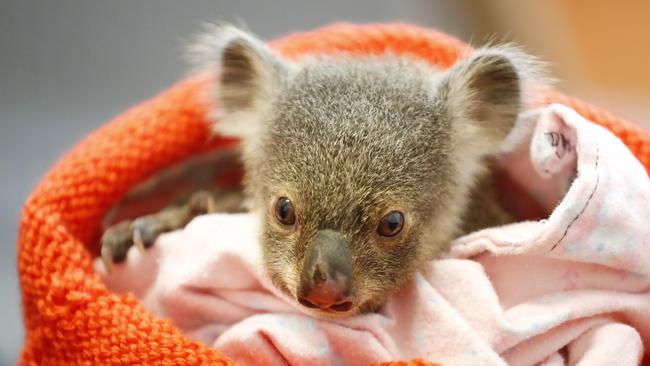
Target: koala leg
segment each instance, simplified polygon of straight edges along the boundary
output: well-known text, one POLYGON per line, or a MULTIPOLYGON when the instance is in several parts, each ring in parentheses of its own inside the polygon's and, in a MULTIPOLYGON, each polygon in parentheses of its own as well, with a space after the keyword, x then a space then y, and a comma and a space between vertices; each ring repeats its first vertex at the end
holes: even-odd
POLYGON ((101 255, 106 270, 110 272, 113 262, 119 262, 125 260, 129 248, 134 245, 142 252, 153 245, 158 236, 167 232, 182 228, 195 217, 204 214, 218 212, 243 212, 243 192, 237 191, 209 190, 211 191, 199 191, 192 194, 184 203, 170 206, 158 212, 131 220, 122 221, 108 228, 103 235, 100 241, 101 245, 101 255))

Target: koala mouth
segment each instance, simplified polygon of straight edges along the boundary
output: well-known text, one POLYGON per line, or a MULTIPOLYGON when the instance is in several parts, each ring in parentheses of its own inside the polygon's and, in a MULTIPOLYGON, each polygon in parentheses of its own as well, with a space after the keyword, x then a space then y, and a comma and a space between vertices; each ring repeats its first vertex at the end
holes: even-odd
POLYGON ((308 297, 297 295, 301 292, 296 293, 289 290, 289 286, 283 282, 276 284, 277 288, 297 301, 301 305, 315 314, 330 316, 341 317, 348 316, 356 312, 357 308, 360 308, 360 303, 353 301, 353 298, 345 298, 332 302, 326 297, 322 299, 314 296, 308 297))
POLYGON ((330 305, 327 301, 325 302, 319 302, 315 301, 313 297, 309 298, 303 297, 298 298, 299 303, 308 308, 313 309, 317 309, 326 312, 330 312, 345 313, 349 311, 354 307, 354 303, 346 299, 343 300, 330 305))
POLYGON ((299 301, 304 308, 314 317, 329 318, 344 318, 352 316, 358 313, 360 308, 351 302, 343 303, 331 306, 330 308, 323 308, 316 306, 312 304, 306 304, 300 301, 299 301))

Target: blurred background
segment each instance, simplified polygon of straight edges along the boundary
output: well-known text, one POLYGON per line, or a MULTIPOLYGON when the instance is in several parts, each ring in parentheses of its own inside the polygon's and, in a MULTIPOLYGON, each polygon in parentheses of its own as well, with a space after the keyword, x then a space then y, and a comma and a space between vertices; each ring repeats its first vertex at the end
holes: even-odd
POLYGON ((184 47, 205 21, 226 20, 243 23, 266 40, 294 31, 307 30, 336 21, 367 22, 403 21, 436 28, 478 45, 491 38, 517 41, 531 52, 552 62, 552 73, 560 80, 559 89, 607 108, 613 112, 650 128, 650 0, 615 1, 611 0, 533 1, 507 0, 356 0, 303 1, 299 0, 251 1, 191 0, 123 0, 101 1, 75 0, 0 0, 0 171, 3 177, 0 186, 0 365, 14 364, 24 337, 22 326, 16 266, 16 235, 21 205, 32 188, 53 163, 79 139, 128 107, 163 90, 186 74, 187 68, 182 56, 184 47))

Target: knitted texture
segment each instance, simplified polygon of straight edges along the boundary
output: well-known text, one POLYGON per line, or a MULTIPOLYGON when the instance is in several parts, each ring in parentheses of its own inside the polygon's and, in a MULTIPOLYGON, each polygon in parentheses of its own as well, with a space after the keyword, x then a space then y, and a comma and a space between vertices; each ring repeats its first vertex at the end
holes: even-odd
MULTIPOLYGON (((166 320, 157 319, 143 308, 133 295, 116 295, 108 291, 92 268, 91 262, 97 247, 101 219, 130 188, 162 169, 208 149, 225 147, 237 142, 212 136, 206 118, 208 106, 202 103, 201 93, 208 85, 211 76, 196 75, 176 85, 154 98, 131 109, 89 135, 52 168, 26 201, 20 227, 18 249, 18 262, 26 337, 20 363, 32 365, 112 365, 135 364, 192 365, 199 364, 234 365, 216 350, 186 338, 166 320)), ((402 24, 376 25, 339 24, 309 32, 293 34, 271 44, 273 48, 288 58, 296 58, 309 53, 347 52, 353 54, 378 54, 385 51, 416 56, 441 67, 448 67, 470 50, 467 45, 449 36, 430 30, 402 24)), ((544 88, 539 94, 544 104, 558 102, 570 106, 589 119, 608 128, 624 141, 646 168, 650 171, 650 134, 632 124, 577 99, 544 88)), ((421 360, 394 362, 382 365, 433 365, 421 360)))

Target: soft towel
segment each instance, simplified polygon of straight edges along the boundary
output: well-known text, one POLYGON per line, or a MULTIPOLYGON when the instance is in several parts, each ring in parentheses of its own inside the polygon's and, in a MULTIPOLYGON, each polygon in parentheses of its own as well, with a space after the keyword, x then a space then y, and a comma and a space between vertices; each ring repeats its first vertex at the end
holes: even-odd
POLYGON ((262 365, 362 365, 376 362, 420 357, 446 365, 638 365, 650 343, 650 182, 647 173, 622 142, 602 127, 592 124, 567 107, 553 105, 523 116, 506 144, 503 166, 544 204, 556 206, 549 218, 538 222, 523 222, 477 232, 455 240, 448 257, 431 262, 396 293, 379 312, 336 320, 311 318, 296 302, 273 287, 264 272, 257 237, 258 222, 251 214, 202 216, 191 222, 185 229, 162 236, 144 256, 132 249, 125 264, 116 266, 110 277, 96 264, 109 288, 117 292, 134 292, 151 312, 169 319, 189 336, 212 345, 241 364, 262 365))

